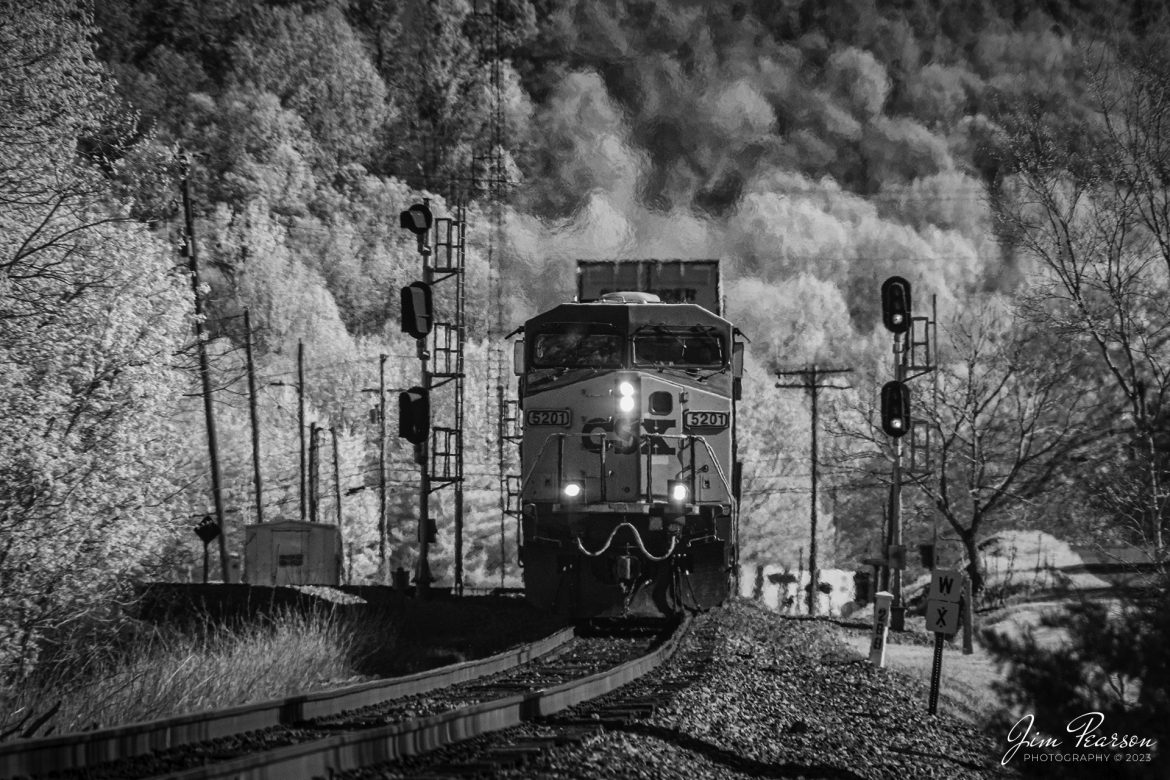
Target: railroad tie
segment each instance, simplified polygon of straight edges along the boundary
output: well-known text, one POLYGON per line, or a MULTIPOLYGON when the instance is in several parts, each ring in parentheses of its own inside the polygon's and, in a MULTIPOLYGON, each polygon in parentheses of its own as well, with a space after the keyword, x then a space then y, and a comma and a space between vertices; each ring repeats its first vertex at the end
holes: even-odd
POLYGON ((603 732, 595 721, 582 728, 572 728, 554 735, 526 737, 518 739, 516 744, 493 748, 479 759, 463 762, 448 762, 431 766, 412 776, 422 780, 442 780, 493 775, 504 769, 517 768, 553 748, 578 745, 603 732))
POLYGON ((566 725, 576 726, 583 725, 595 725, 605 728, 616 728, 629 725, 635 721, 647 719, 653 715, 656 710, 656 703, 649 700, 636 700, 615 703, 597 708, 591 712, 567 718, 560 722, 566 725))
POLYGON ((491 775, 501 768, 499 764, 485 760, 471 762, 439 764, 429 767, 424 771, 411 776, 419 780, 445 780, 449 778, 459 778, 491 775))

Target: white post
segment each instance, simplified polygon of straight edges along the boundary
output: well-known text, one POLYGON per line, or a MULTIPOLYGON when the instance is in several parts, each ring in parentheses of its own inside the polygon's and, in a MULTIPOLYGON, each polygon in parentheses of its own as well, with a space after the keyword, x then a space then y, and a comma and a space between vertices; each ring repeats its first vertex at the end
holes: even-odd
POLYGON ((875 596, 873 633, 869 660, 872 664, 880 668, 884 668, 886 644, 890 622, 890 612, 893 594, 886 591, 880 591, 875 596))

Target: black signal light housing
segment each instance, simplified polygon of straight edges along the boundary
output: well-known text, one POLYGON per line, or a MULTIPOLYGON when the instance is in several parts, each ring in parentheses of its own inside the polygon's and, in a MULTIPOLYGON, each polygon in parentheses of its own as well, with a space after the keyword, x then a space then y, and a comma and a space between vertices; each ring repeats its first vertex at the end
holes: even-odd
POLYGON ((399 436, 414 444, 423 444, 427 439, 430 428, 430 414, 429 391, 421 387, 416 386, 399 394, 399 436))
POLYGON ((434 318, 433 313, 433 295, 430 285, 417 281, 401 288, 401 327, 403 332, 408 333, 417 339, 424 338, 432 330, 434 318))
POLYGON ((908 386, 904 382, 891 381, 884 384, 881 391, 881 422, 883 431, 890 436, 896 438, 903 436, 910 430, 910 394, 908 386))
POLYGON ((881 288, 882 310, 882 318, 884 326, 893 333, 906 333, 912 326, 911 302, 911 286, 907 280, 899 276, 892 276, 884 281, 881 288))

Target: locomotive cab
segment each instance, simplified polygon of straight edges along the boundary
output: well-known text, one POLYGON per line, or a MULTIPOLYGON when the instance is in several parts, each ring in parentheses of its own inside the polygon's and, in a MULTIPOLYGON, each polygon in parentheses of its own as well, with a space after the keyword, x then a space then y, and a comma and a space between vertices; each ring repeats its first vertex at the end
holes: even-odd
POLYGON ((736 547, 735 416, 741 352, 731 323, 695 304, 665 304, 644 293, 616 293, 598 302, 563 304, 527 322, 516 353, 524 427, 521 445, 522 559, 527 597, 539 606, 583 617, 672 614, 684 608, 706 608, 722 602, 729 594, 736 547))

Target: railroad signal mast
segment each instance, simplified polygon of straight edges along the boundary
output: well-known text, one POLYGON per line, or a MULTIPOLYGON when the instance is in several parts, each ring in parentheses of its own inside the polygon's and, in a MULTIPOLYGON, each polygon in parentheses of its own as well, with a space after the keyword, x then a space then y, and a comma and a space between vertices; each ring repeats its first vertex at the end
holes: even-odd
POLYGON ((901 489, 904 470, 921 471, 928 467, 929 439, 925 422, 913 420, 911 394, 907 382, 934 370, 932 344, 936 339, 936 307, 932 296, 932 318, 912 316, 911 283, 901 276, 891 276, 881 285, 882 323, 893 335, 894 379, 881 388, 880 407, 882 430, 893 439, 893 459, 886 534, 886 546, 882 569, 882 589, 890 591, 893 597, 890 613, 890 627, 899 631, 904 630, 905 607, 902 595, 902 572, 906 564, 905 546, 903 540, 901 489), (904 465, 902 438, 911 432, 910 463, 904 465))
POLYGON ((422 367, 422 382, 399 394, 399 435, 415 446, 415 458, 421 470, 418 540, 419 552, 414 580, 419 592, 424 594, 433 580, 429 564, 429 545, 435 542, 437 533, 436 523, 430 516, 430 494, 448 486, 454 487, 455 561, 454 592, 462 593, 463 480, 465 301, 464 275, 466 240, 465 210, 460 206, 455 217, 433 217, 428 198, 400 213, 400 226, 417 235, 419 253, 423 262, 423 279, 401 288, 402 330, 415 338, 422 367), (454 321, 439 321, 435 311, 433 286, 448 281, 454 281, 454 321), (447 425, 435 425, 432 391, 449 384, 455 393, 447 425))
MULTIPOLYGON (((505 86, 502 67, 507 56, 504 46, 502 14, 510 13, 500 0, 472 0, 471 18, 477 21, 473 38, 480 57, 489 67, 489 109, 479 142, 472 156, 471 175, 472 190, 481 203, 490 222, 486 245, 488 272, 488 294, 494 296, 494 319, 489 317, 487 333, 491 346, 488 368, 488 397, 495 396, 497 405, 497 421, 495 441, 499 486, 500 534, 500 587, 505 587, 507 570, 507 525, 510 519, 515 522, 516 550, 520 548, 520 476, 516 469, 519 443, 522 437, 519 403, 504 365, 503 343, 509 338, 505 333, 502 268, 504 245, 504 206, 511 186, 516 183, 510 179, 505 148, 508 132, 505 111, 505 86)), ((522 567, 524 563, 517 558, 517 565, 522 567)))

